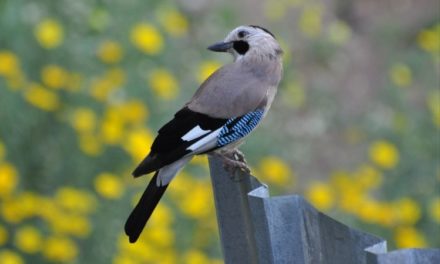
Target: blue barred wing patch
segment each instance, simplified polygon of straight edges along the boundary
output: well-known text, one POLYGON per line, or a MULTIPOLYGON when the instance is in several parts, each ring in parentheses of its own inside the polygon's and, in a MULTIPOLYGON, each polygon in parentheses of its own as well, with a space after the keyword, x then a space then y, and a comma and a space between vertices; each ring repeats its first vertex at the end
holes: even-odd
POLYGON ((217 138, 217 146, 222 147, 233 142, 242 138, 251 132, 257 125, 262 118, 264 111, 259 109, 259 110, 254 111, 240 117, 234 118, 229 119, 226 123, 222 128, 217 138))

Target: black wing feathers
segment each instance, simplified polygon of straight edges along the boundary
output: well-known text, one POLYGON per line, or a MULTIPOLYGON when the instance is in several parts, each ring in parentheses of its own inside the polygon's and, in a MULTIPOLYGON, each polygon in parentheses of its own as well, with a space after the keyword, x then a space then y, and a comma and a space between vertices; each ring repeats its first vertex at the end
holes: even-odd
POLYGON ((129 237, 130 244, 136 242, 151 215, 168 186, 169 185, 161 186, 157 186, 156 182, 157 178, 157 172, 150 182, 148 186, 142 195, 141 199, 133 210, 126 222, 125 227, 125 232, 129 237))
POLYGON ((162 127, 158 132, 158 135, 152 144, 150 153, 135 170, 133 174, 135 177, 155 171, 181 158, 190 152, 187 148, 199 139, 199 138, 189 141, 182 140, 182 137, 192 129, 199 125, 201 129, 214 131, 224 125, 227 121, 227 119, 217 118, 213 118, 201 113, 195 112, 186 107, 176 113, 173 119, 162 127))
POLYGON ((204 130, 210 130, 212 131, 217 129, 226 123, 227 119, 213 118, 203 114, 192 111, 186 107, 181 110, 175 114, 174 119, 173 119, 162 127, 158 132, 159 134, 155 140, 151 148, 151 153, 163 153, 171 151, 184 142, 181 138, 184 135, 192 129, 197 126, 204 130))

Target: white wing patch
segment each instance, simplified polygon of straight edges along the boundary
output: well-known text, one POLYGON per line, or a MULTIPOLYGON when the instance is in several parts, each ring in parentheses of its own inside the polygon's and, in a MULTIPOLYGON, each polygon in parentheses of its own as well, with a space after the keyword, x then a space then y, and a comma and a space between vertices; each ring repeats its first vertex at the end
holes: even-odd
POLYGON ((221 127, 203 138, 202 138, 187 148, 187 150, 191 150, 191 151, 200 153, 205 151, 213 147, 214 147, 217 142, 217 137, 219 134, 222 127, 221 127))
POLYGON ((185 141, 190 141, 206 134, 212 131, 210 130, 203 130, 198 124, 197 126, 193 128, 183 136, 180 138, 185 141))

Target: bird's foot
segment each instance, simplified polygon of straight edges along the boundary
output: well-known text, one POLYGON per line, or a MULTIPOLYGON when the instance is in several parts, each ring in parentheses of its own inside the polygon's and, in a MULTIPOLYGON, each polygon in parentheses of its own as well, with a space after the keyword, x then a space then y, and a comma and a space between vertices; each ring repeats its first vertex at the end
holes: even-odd
POLYGON ((234 149, 228 153, 231 153, 229 154, 234 160, 242 162, 246 164, 247 162, 245 158, 243 153, 238 149, 234 149))
POLYGON ((223 162, 223 167, 230 173, 231 177, 232 180, 236 181, 240 181, 242 173, 239 172, 242 171, 240 172, 250 173, 250 169, 247 165, 246 161, 242 152, 237 149, 234 149, 229 151, 225 151, 220 154, 221 153, 216 153, 215 155, 221 158, 223 162))
POLYGON ((223 166, 227 171, 231 172, 235 172, 236 170, 240 170, 246 173, 250 173, 250 169, 245 162, 238 160, 231 159, 229 158, 225 158, 223 161, 223 166))

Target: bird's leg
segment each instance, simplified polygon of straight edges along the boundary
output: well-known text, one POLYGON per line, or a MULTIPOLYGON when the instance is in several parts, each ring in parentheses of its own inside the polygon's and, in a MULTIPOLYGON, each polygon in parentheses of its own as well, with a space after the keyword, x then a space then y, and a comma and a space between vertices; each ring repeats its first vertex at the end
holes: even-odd
POLYGON ((225 151, 223 154, 224 158, 224 167, 228 170, 233 171, 237 169, 239 169, 244 172, 249 173, 250 173, 250 168, 248 167, 243 153, 236 148, 233 148, 235 149, 225 151))
POLYGON ((237 169, 250 174, 250 170, 246 163, 246 161, 242 152, 237 149, 233 149, 231 150, 223 151, 220 153, 215 152, 212 154, 221 158, 223 162, 223 167, 233 175, 233 178, 237 178, 235 176, 237 169))
POLYGON ((247 164, 247 162, 244 156, 244 154, 238 149, 236 148, 231 151, 232 152, 231 154, 234 158, 235 160, 240 161, 246 164, 247 164))

